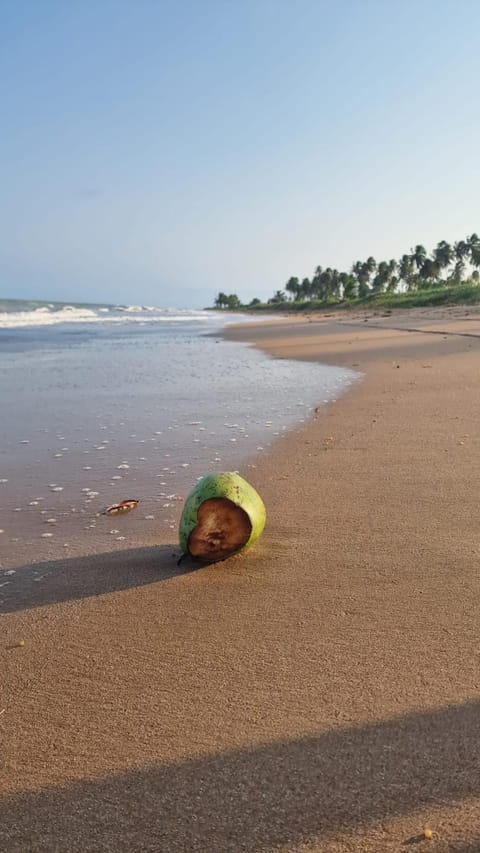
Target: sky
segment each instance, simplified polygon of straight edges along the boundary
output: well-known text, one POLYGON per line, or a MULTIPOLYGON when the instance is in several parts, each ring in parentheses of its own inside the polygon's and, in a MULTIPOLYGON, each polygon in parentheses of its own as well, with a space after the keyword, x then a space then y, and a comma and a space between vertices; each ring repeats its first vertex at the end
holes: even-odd
POLYGON ((217 292, 237 293, 244 301, 271 296, 291 275, 310 276, 318 264, 347 270, 356 259, 398 257, 420 241, 430 250, 441 238, 452 242, 480 229, 480 49, 480 3, 476 0, 328 0, 16 0, 0 0, 0 297, 198 307, 211 305, 217 292))

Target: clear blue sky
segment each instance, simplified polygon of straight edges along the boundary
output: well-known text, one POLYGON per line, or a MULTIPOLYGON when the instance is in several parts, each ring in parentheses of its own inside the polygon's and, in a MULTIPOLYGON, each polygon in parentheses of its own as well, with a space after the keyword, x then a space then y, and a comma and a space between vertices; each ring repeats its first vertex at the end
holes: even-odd
POLYGON ((0 296, 192 306, 209 305, 219 289, 247 298, 269 296, 292 275, 309 276, 317 264, 348 268, 355 259, 396 257, 419 241, 431 248, 439 239, 455 240, 480 229, 480 2, 476 0, 377 0, 171 0, 0 0, 0 296))

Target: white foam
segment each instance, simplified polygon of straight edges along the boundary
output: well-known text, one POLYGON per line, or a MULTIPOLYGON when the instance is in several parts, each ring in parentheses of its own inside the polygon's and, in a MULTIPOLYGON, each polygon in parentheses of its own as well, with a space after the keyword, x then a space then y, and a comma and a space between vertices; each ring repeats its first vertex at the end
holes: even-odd
POLYGON ((43 307, 28 311, 10 312, 0 312, 0 328, 16 328, 34 326, 43 326, 52 325, 64 322, 89 322, 96 319, 100 319, 94 310, 75 308, 72 306, 66 306, 60 310, 55 311, 47 307, 43 307))
POLYGON ((56 306, 50 303, 33 309, 0 312, 0 328, 21 328, 50 326, 65 323, 71 324, 88 323, 114 324, 137 323, 179 323, 215 321, 221 324, 218 312, 207 311, 199 309, 164 309, 151 306, 116 306, 99 308, 95 307, 81 307, 73 305, 56 306))

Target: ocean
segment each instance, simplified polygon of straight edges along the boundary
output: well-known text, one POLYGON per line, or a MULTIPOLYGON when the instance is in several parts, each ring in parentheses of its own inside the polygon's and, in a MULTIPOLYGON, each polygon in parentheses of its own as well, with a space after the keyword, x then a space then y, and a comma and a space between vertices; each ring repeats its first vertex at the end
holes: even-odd
POLYGON ((308 420, 314 407, 334 400, 357 379, 354 372, 324 365, 271 358, 251 346, 223 340, 220 333, 227 322, 252 322, 251 316, 203 310, 178 310, 141 306, 86 305, 0 300, 0 569, 10 571, 26 565, 73 556, 177 541, 177 528, 183 499, 199 477, 209 472, 255 468, 255 459, 290 429, 308 420), (114 518, 101 514, 107 505, 126 499, 139 499, 139 507, 128 515, 114 518))

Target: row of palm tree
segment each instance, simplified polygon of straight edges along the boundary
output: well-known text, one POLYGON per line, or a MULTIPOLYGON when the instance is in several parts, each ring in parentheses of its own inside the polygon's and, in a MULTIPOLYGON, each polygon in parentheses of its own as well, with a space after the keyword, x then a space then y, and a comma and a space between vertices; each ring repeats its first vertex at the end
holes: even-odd
POLYGON ((318 266, 311 279, 292 277, 286 282, 285 291, 279 289, 268 302, 275 303, 284 301, 289 297, 295 301, 314 298, 322 300, 332 297, 352 298, 356 296, 363 298, 370 293, 423 290, 428 288, 462 283, 467 273, 470 280, 480 282, 480 239, 476 233, 451 245, 442 239, 429 255, 423 245, 419 244, 398 260, 377 261, 371 256, 365 261, 356 261, 349 272, 341 272, 334 268, 318 266))
POLYGON ((232 310, 241 307, 241 301, 237 294, 226 294, 221 292, 217 294, 214 300, 214 307, 222 309, 232 310))

